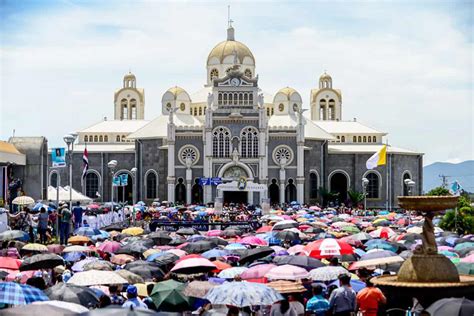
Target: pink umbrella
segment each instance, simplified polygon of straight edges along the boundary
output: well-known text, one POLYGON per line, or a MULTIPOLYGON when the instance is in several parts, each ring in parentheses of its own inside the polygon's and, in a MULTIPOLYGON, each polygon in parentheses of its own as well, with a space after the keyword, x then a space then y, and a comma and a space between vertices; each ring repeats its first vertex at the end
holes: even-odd
POLYGON ((65 246, 57 244, 50 244, 52 245, 47 245, 48 250, 50 253, 61 254, 65 246))
POLYGON ((242 238, 239 242, 239 243, 244 244, 255 246, 266 246, 268 245, 267 241, 264 240, 255 236, 249 236, 242 238))
POLYGON ((288 248, 288 253, 291 255, 295 255, 299 253, 303 253, 304 251, 304 245, 299 244, 288 248))
POLYGON ((438 246, 438 251, 452 251, 450 252, 454 251, 454 248, 449 246, 438 246))
POLYGON ((86 207, 92 210, 96 210, 100 208, 100 205, 96 204, 91 204, 86 207))
POLYGON ((253 279, 259 279, 264 278, 267 273, 271 270, 277 266, 273 264, 260 264, 255 266, 254 266, 245 271, 240 275, 242 279, 246 280, 253 279))
POLYGON ((282 265, 276 267, 272 269, 268 272, 265 275, 266 278, 274 280, 298 280, 305 279, 309 277, 309 274, 306 269, 299 267, 291 265, 282 265))
POLYGON ((20 277, 20 282, 21 284, 25 284, 28 279, 33 277, 36 271, 38 270, 33 270, 20 272, 19 270, 17 271, 13 271, 8 274, 5 279, 7 281, 14 281, 17 276, 20 277))
POLYGON ((320 207, 316 206, 310 206, 309 209, 312 210, 319 211, 322 209, 320 207))
POLYGON ((184 242, 186 243, 181 244, 176 247, 177 249, 181 249, 185 247, 190 243, 188 242, 184 242))
POLYGON ((219 237, 222 232, 222 230, 211 230, 207 232, 206 235, 210 237, 219 237))
POLYGON ((271 246, 271 247, 275 252, 276 253, 280 252, 281 251, 286 251, 286 249, 280 246, 271 246))
POLYGON ((118 242, 114 241, 106 241, 99 246, 98 249, 99 250, 103 252, 114 253, 119 249, 120 249, 122 245, 118 242))
POLYGON ((189 274, 208 272, 213 270, 217 268, 212 262, 204 258, 191 258, 180 261, 170 271, 176 273, 189 274))
POLYGON ((159 249, 164 251, 174 249, 174 247, 166 245, 162 245, 164 246, 157 246, 154 248, 159 249))
POLYGON ((288 215, 281 215, 282 218, 286 220, 292 220, 292 217, 288 215))
POLYGON ((181 258, 182 257, 188 254, 184 251, 180 249, 171 249, 166 251, 167 253, 171 253, 181 258))
POLYGON ((474 263, 474 254, 472 254, 468 256, 461 259, 460 261, 463 262, 470 263, 474 263))

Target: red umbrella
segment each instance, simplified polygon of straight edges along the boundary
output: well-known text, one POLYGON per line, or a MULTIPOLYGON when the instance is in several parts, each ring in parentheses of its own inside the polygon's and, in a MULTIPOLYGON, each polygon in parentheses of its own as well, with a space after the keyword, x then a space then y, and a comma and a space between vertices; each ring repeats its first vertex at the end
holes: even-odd
POLYGON ((239 243, 248 245, 257 246, 268 246, 268 245, 267 241, 264 240, 255 236, 249 236, 242 238, 239 242, 239 243))
POLYGON ((381 227, 376 230, 370 233, 371 236, 375 238, 381 238, 388 239, 395 236, 396 234, 396 232, 392 229, 388 227, 381 227))
POLYGON ((272 231, 272 226, 263 226, 259 228, 256 232, 257 233, 264 233, 272 231))
POLYGON ((308 253, 310 257, 318 258, 325 258, 335 256, 350 254, 354 253, 352 246, 347 243, 343 241, 331 238, 326 238, 309 243, 303 250, 308 253))
POLYGON ((305 224, 301 224, 303 225, 299 225, 298 229, 301 231, 303 231, 303 232, 312 227, 312 226, 305 224))
POLYGON ((0 268, 8 269, 13 270, 18 270, 21 264, 21 261, 17 259, 9 257, 0 257, 0 268))
POLYGON ((91 210, 96 210, 100 208, 100 205, 96 204, 91 204, 86 207, 89 208, 91 210))
POLYGON ((120 249, 122 245, 118 242, 114 241, 106 241, 99 246, 98 249, 103 252, 114 253, 119 249, 120 249))

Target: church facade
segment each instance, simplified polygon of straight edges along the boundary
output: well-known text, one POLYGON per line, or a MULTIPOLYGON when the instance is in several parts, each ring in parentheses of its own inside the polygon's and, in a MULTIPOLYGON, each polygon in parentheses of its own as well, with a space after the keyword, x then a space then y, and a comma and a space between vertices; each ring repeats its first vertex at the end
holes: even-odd
MULTIPOLYGON (((293 202, 310 203, 329 201, 340 203, 349 200, 350 191, 367 192, 367 207, 396 207, 396 196, 422 193, 422 154, 393 146, 387 146, 387 165, 368 171, 364 165, 368 158, 382 147, 387 134, 364 125, 355 120, 344 121, 342 115, 342 92, 333 87, 333 80, 327 72, 321 75, 306 104, 294 88, 284 87, 272 95, 262 91, 256 71, 255 57, 248 47, 235 39, 233 27, 229 26, 226 40, 218 44, 211 50, 206 63, 207 76, 204 88, 193 94, 177 86, 167 89, 161 100, 162 114, 152 120, 145 120, 145 91, 137 87, 136 77, 130 73, 124 76, 122 88, 116 91, 114 97, 114 120, 104 120, 78 132, 78 141, 74 147, 73 164, 73 187, 92 198, 102 201, 110 200, 113 190, 114 200, 133 202, 140 200, 149 202, 156 198, 179 203, 246 202, 253 204, 293 202), (85 178, 81 179, 83 149, 87 146, 89 154, 89 169, 85 178), (123 174, 128 174, 127 187, 112 187, 112 177, 123 174), (415 186, 409 189, 406 183, 407 178, 415 181, 415 186), (117 163, 112 170, 108 163, 114 159, 117 163), (362 179, 367 179, 365 188, 362 179)), ((67 180, 66 169, 50 169, 49 184, 56 185, 67 180)))

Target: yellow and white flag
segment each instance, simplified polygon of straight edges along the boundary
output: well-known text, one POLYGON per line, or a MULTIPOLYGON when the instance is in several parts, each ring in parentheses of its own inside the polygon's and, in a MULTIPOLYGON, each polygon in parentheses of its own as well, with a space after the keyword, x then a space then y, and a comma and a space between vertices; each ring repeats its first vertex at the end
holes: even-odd
POLYGON ((386 151, 387 145, 383 145, 383 147, 377 152, 373 155, 367 160, 366 165, 367 169, 373 169, 377 167, 378 166, 385 165, 386 163, 386 151))

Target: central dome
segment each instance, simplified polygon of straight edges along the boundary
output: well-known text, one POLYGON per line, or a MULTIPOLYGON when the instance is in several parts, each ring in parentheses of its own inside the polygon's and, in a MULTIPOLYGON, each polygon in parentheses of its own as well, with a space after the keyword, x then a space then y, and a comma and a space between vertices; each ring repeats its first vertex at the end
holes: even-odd
POLYGON ((229 63, 234 63, 236 56, 239 64, 248 64, 253 65, 255 64, 255 60, 253 55, 249 48, 244 44, 240 42, 235 40, 234 35, 234 28, 230 26, 227 30, 227 40, 219 43, 212 49, 208 57, 207 61, 207 65, 211 65, 229 63))

